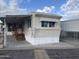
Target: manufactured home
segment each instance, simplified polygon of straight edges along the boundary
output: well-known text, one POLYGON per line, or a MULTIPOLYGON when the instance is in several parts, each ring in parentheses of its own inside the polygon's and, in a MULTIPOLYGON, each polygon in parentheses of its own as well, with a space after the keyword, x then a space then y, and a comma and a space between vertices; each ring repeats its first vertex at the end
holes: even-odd
MULTIPOLYGON (((79 16, 74 14, 73 16, 69 16, 69 18, 65 18, 66 20, 65 21, 61 21, 61 30, 62 28, 61 33, 61 37, 64 38, 66 39, 64 40, 74 40, 72 41, 77 40, 79 40, 79 16)), ((64 20, 64 19, 63 18, 63 20, 64 20)))
POLYGON ((17 42, 21 41, 19 42, 24 41, 26 41, 31 44, 34 45, 40 44, 55 43, 59 43, 60 31, 61 31, 60 22, 61 16, 54 14, 40 13, 39 13, 33 12, 35 13, 30 13, 26 15, 6 15, 4 18, 4 20, 2 20, 4 24, 3 23, 4 29, 4 45, 8 46, 7 45, 7 41, 8 43, 13 41, 16 42, 17 40, 17 42))

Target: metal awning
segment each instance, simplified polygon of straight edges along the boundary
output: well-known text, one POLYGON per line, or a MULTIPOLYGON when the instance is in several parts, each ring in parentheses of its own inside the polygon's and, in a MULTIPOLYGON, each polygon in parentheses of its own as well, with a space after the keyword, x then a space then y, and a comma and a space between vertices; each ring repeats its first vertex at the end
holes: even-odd
POLYGON ((6 18, 6 22, 9 23, 21 23, 25 21, 26 20, 27 20, 31 19, 31 15, 7 15, 6 18))

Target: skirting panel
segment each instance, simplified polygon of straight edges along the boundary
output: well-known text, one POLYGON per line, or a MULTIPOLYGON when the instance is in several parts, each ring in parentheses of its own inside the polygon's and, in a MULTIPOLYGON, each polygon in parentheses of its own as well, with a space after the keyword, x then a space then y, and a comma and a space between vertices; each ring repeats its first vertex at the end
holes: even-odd
POLYGON ((41 38, 35 38, 31 37, 33 38, 29 37, 26 37, 26 41, 27 41, 33 45, 43 44, 54 43, 59 43, 59 37, 47 37, 43 38, 45 37, 41 38))

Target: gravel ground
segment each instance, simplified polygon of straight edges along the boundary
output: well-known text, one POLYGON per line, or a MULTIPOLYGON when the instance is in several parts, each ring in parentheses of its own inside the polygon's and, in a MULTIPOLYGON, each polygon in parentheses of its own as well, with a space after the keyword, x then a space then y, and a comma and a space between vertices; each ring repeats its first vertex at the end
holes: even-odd
MULTIPOLYGON (((0 50, 0 59, 35 59, 35 54, 34 49, 25 49, 27 50, 23 49, 25 50, 0 50)), ((79 49, 44 49, 48 55, 49 57, 49 59, 79 59, 79 49)))
POLYGON ((50 58, 51 59, 79 59, 79 49, 46 49, 47 53, 50 58))
POLYGON ((32 50, 0 50, 0 59, 35 59, 34 55, 34 51, 32 50))

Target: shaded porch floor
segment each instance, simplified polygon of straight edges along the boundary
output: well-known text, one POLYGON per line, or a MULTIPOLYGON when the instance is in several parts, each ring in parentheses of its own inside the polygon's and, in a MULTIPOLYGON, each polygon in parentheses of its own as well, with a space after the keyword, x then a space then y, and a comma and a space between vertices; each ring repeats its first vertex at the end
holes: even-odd
POLYGON ((17 41, 13 36, 7 36, 7 40, 6 45, 7 48, 14 48, 25 47, 32 44, 30 44, 30 43, 25 40, 21 41, 17 41))

